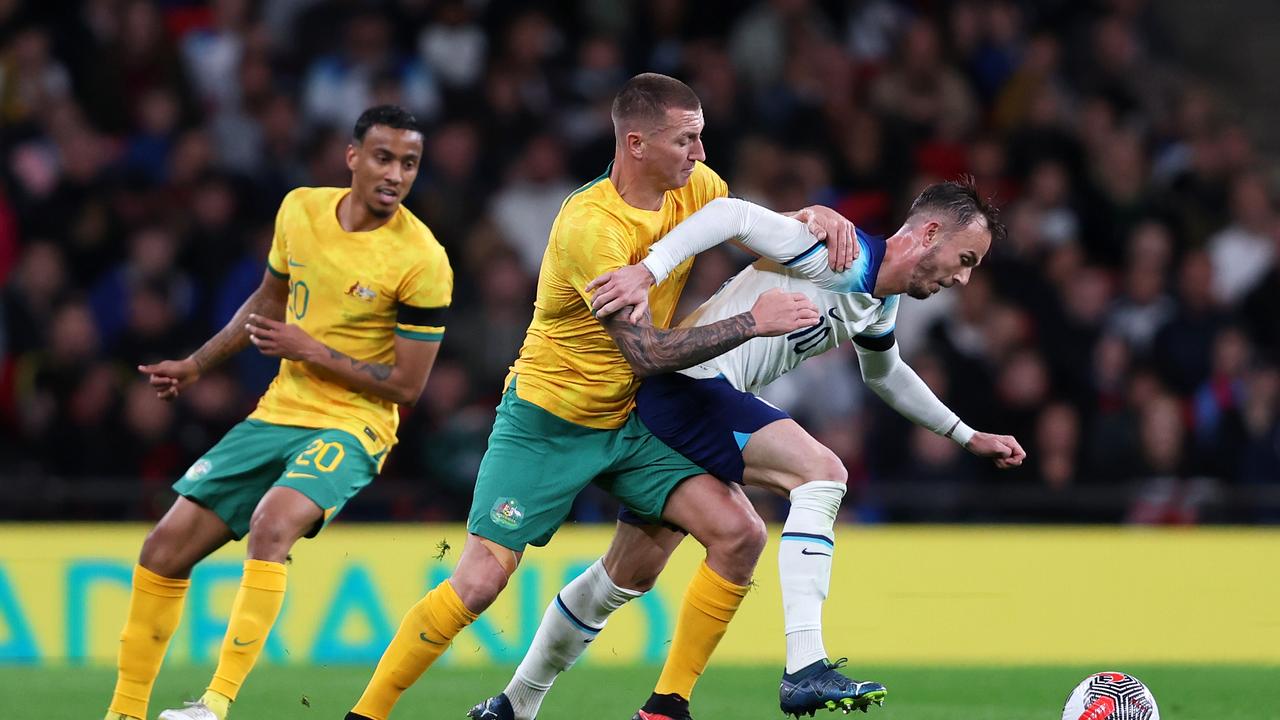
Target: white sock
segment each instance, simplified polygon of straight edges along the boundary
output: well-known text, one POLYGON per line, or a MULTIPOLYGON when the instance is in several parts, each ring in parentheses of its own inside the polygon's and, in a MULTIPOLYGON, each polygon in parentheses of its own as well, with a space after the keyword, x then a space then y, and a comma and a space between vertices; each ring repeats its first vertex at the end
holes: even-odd
POLYGON ((828 594, 834 545, 833 526, 847 486, 843 483, 828 481, 809 481, 790 492, 791 508, 783 528, 778 557, 784 609, 784 621, 787 644, 786 673, 793 673, 827 656, 822 639, 822 606, 828 594))
POLYGON ((642 593, 622 588, 613 583, 604 568, 602 559, 597 561, 563 588, 547 609, 530 648, 504 692, 512 704, 516 720, 531 720, 535 718, 542 701, 558 674, 572 666, 604 627, 610 614, 642 593))

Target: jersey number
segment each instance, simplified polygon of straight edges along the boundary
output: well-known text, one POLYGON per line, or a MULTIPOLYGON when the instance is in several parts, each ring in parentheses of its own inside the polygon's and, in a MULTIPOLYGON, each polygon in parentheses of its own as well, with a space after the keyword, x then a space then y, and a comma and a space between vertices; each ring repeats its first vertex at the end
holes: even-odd
POLYGON ((786 336, 788 340, 794 342, 792 349, 797 354, 802 354, 807 352, 822 343, 831 333, 832 329, 825 316, 820 316, 819 321, 816 325, 796 331, 786 336))
POLYGON ((290 282, 290 300, 289 307, 296 320, 301 320, 306 314, 309 304, 309 289, 304 281, 290 282))
POLYGON ((320 439, 316 439, 295 459, 294 464, 300 466, 307 466, 313 463, 316 468, 323 472, 332 472, 341 462, 346 454, 343 445, 337 442, 326 442, 320 439))

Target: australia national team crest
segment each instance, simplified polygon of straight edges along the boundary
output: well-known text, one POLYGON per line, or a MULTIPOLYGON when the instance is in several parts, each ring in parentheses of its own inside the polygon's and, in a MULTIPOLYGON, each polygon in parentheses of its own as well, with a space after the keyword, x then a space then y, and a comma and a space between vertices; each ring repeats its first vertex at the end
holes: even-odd
POLYGON ((188 480, 196 480, 207 474, 212 468, 212 463, 206 459, 200 459, 191 466, 184 475, 188 480))
POLYGON ((490 512, 491 520, 499 526, 509 529, 517 529, 524 519, 525 511, 515 498, 503 497, 496 501, 490 512))
POLYGON ((358 280, 346 290, 345 294, 367 302, 374 300, 378 294, 372 289, 363 285, 358 280))

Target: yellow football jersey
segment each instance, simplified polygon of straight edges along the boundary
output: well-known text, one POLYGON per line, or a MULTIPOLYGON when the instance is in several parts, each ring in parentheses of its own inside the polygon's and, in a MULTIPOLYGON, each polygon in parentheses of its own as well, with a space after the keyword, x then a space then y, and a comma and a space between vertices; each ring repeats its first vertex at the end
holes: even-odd
MULTIPOLYGON (((575 424, 602 429, 622 427, 633 406, 638 380, 608 333, 592 313, 586 285, 598 275, 643 260, 652 244, 713 199, 727 195, 727 185, 713 170, 698 162, 686 186, 666 192, 661 209, 652 212, 626 204, 606 173, 568 196, 553 224, 540 271, 533 318, 512 373, 518 375, 517 396, 575 424)), ((692 258, 676 268, 664 282, 650 290, 650 305, 654 326, 668 327, 693 262, 692 258)))
MULTIPOLYGON (((349 188, 299 188, 287 194, 278 213, 267 265, 273 274, 288 281, 290 290, 285 315, 286 323, 298 325, 316 340, 359 361, 394 364, 394 335, 430 342, 441 341, 444 331, 443 312, 451 302, 453 275, 445 251, 428 228, 403 205, 383 226, 368 232, 346 232, 337 221, 337 206, 349 188)), ((275 424, 312 428, 338 428, 357 436, 371 455, 378 456, 395 444, 399 415, 394 402, 352 389, 320 375, 303 362, 282 360, 280 370, 250 417, 275 424)))

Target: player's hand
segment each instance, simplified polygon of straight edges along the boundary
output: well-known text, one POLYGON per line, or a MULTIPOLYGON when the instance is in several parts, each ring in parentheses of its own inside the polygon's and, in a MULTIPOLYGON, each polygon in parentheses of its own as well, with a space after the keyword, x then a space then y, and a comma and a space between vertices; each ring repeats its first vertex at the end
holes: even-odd
POLYGON ((633 308, 628 319, 633 324, 639 323, 648 308, 648 291, 655 283, 655 279, 649 269, 641 263, 638 263, 607 272, 592 280, 585 288, 587 292, 592 292, 592 310, 598 318, 606 317, 629 306, 633 308))
POLYGON ((977 431, 965 446, 967 450, 975 455, 992 459, 998 469, 1005 469, 1021 466, 1027 454, 1014 437, 1006 435, 995 435, 977 431))
POLYGON ((297 325, 292 325, 255 314, 250 314, 246 326, 250 340, 261 353, 267 356, 297 361, 304 361, 314 356, 322 345, 297 325))
POLYGON ((804 222, 808 231, 818 240, 825 241, 828 249, 829 267, 836 272, 847 270, 858 256, 860 248, 856 240, 856 229, 854 224, 834 210, 824 206, 817 205, 803 208, 794 215, 794 219, 804 222))
POLYGON ((814 303, 804 294, 785 292, 777 287, 760 294, 752 309, 751 313, 755 320, 756 336, 764 337, 782 335, 798 329, 812 326, 818 322, 820 315, 814 303))
POLYGON ((196 381, 200 376, 199 365, 193 360, 189 358, 181 360, 167 360, 148 365, 139 365, 137 369, 142 373, 147 374, 151 386, 156 392, 158 397, 163 400, 172 400, 178 396, 181 389, 196 381))

